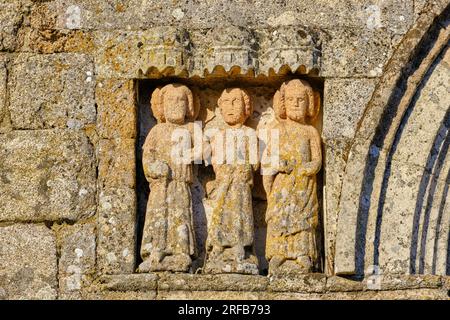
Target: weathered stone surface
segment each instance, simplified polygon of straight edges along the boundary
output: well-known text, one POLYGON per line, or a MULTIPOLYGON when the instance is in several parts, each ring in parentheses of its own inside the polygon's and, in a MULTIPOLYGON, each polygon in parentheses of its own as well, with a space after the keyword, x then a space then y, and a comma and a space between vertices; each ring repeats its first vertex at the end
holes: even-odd
POLYGON ((0 227, 0 291, 3 291, 6 299, 55 299, 57 296, 57 262, 56 247, 53 232, 43 225, 30 225, 17 224, 13 225, 0 227))
POLYGON ((258 300, 261 293, 255 292, 249 292, 227 291, 164 291, 158 291, 157 300, 258 300))
POLYGON ((57 239, 59 254, 60 257, 58 263, 59 299, 77 299, 81 298, 81 290, 89 281, 95 272, 95 263, 96 241, 95 225, 92 223, 85 223, 87 224, 64 225, 61 227, 57 228, 57 239))
POLYGON ((157 296, 157 291, 137 292, 132 291, 122 292, 112 292, 106 291, 108 292, 87 292, 83 293, 82 298, 84 300, 155 300, 157 296))
POLYGON ((135 139, 115 139, 111 140, 103 139, 99 141, 98 160, 99 158, 98 170, 98 182, 100 187, 104 189, 109 188, 118 188, 123 187, 134 188, 136 180, 135 173, 135 139))
POLYGON ((365 290, 365 285, 362 281, 358 281, 345 278, 337 276, 331 276, 326 279, 326 290, 330 292, 338 292, 357 291, 361 291, 365 290))
POLYGON ((281 277, 271 278, 268 288, 269 291, 278 292, 282 292, 286 291, 293 292, 324 292, 326 284, 326 276, 322 274, 308 274, 306 275, 298 275, 290 277, 281 277))
POLYGON ((414 13, 416 18, 420 13, 421 13, 424 8, 424 7, 427 2, 427 0, 414 0, 414 13))
POLYGON ((324 229, 325 251, 326 262, 325 265, 325 273, 328 275, 334 274, 334 260, 336 245, 336 239, 338 220, 339 206, 339 202, 341 194, 342 183, 345 170, 346 161, 349 147, 349 143, 345 140, 327 140, 325 144, 324 189, 324 197, 325 201, 324 206, 324 229))
MULTIPOLYGON (((343 180, 345 187, 341 189, 341 195, 339 205, 339 213, 336 238, 335 265, 335 274, 353 274, 355 271, 355 246, 348 246, 349 240, 353 243, 357 242, 361 245, 366 242, 360 238, 362 236, 356 233, 358 210, 361 201, 365 209, 372 200, 370 194, 360 194, 362 190, 370 190, 368 184, 370 183, 363 175, 366 165, 367 153, 371 154, 371 163, 373 166, 374 157, 379 156, 380 161, 386 158, 386 152, 376 146, 370 144, 370 141, 361 141, 357 140, 352 146, 348 157, 355 159, 350 164, 347 162, 343 180)), ((377 183, 381 183, 382 176, 379 176, 377 183)), ((369 251, 366 256, 371 256, 369 251)))
POLYGON ((133 291, 147 291, 156 290, 158 287, 157 283, 158 279, 158 275, 153 273, 146 274, 140 274, 118 275, 107 275, 103 276, 100 280, 102 288, 107 291, 118 291, 122 292, 133 291))
POLYGON ((111 79, 98 82, 96 89, 96 100, 98 107, 97 130, 101 138, 132 138, 136 137, 137 119, 137 111, 135 105, 135 88, 132 80, 122 80, 111 79))
POLYGON ((100 280, 100 286, 89 287, 85 292, 84 297, 90 296, 90 299, 103 299, 109 296, 119 296, 123 299, 132 299, 138 297, 145 297, 149 299, 155 299, 151 295, 157 292, 157 299, 180 299, 185 300, 208 299, 255 299, 272 300, 276 299, 288 300, 323 299, 327 300, 358 299, 448 299, 447 294, 448 289, 445 284, 446 277, 434 276, 381 276, 380 287, 373 287, 367 282, 371 277, 361 280, 352 280, 334 276, 326 278, 315 274, 317 283, 311 288, 311 278, 307 284, 305 279, 291 279, 283 284, 282 290, 271 290, 270 287, 275 280, 265 277, 223 274, 219 275, 152 273, 146 274, 103 276, 100 280), (297 280, 307 287, 292 285, 297 280), (320 281, 320 290, 315 290, 320 281), (322 285, 326 280, 326 286, 322 285), (269 290, 267 286, 270 281, 269 290))
POLYGON ((20 50, 23 52, 31 52, 48 54, 55 53, 83 53, 88 54, 93 52, 95 48, 94 49, 93 35, 89 32, 78 30, 60 30, 48 29, 40 30, 27 27, 20 30, 18 37, 18 41, 20 45, 20 50))
MULTIPOLYGON (((377 205, 383 206, 382 224, 380 228, 383 236, 379 246, 379 265, 384 274, 405 274, 410 270, 411 258, 411 249, 415 254, 414 259, 417 271, 419 268, 419 262, 422 258, 428 272, 431 273, 433 261, 433 251, 435 242, 436 228, 441 228, 437 223, 437 217, 439 213, 440 198, 436 201, 436 205, 433 209, 429 198, 424 196, 424 202, 418 205, 417 201, 422 191, 421 180, 429 175, 423 167, 411 165, 393 160, 389 184, 386 189, 384 202, 377 205), (418 224, 418 239, 414 247, 412 232, 414 224, 415 214, 419 208, 421 214, 420 218, 422 222, 427 211, 429 221, 418 224), (421 242, 427 233, 427 248, 421 242)), ((444 246, 440 248, 437 254, 446 256, 448 249, 444 246)), ((441 183, 441 190, 435 188, 436 198, 443 193, 443 187, 441 183)), ((370 229, 375 230, 374 221, 368 225, 370 229)), ((441 270, 447 264, 443 260, 441 270)), ((448 239, 446 234, 443 239, 448 239)))
POLYGON ((367 284, 367 279, 363 280, 369 290, 406 290, 426 288, 430 289, 435 288, 440 288, 442 285, 442 280, 440 276, 430 275, 407 275, 399 277, 400 276, 390 275, 380 275, 379 286, 374 288, 367 284))
POLYGON ((448 83, 450 82, 450 53, 447 49, 447 53, 442 55, 434 64, 431 75, 427 77, 423 80, 424 84, 417 96, 406 123, 401 126, 401 137, 397 144, 393 159, 406 162, 414 165, 425 166, 428 160, 429 155, 433 154, 437 157, 439 150, 438 143, 436 147, 436 134, 441 135, 443 140, 447 129, 444 124, 445 115, 448 110, 450 103, 450 91, 448 83), (421 149, 421 153, 416 151, 421 149), (414 145, 414 149, 410 147, 414 145))
POLYGON ((341 139, 345 138, 350 139, 354 138, 358 123, 373 92, 375 85, 375 80, 371 79, 326 79, 324 91, 323 130, 322 135, 325 141, 332 139, 341 139))
POLYGON ((322 66, 320 74, 325 77, 377 77, 381 76, 385 64, 392 54, 392 45, 390 37, 386 37, 386 33, 381 30, 353 29, 336 29, 328 31, 328 35, 322 42, 323 50, 322 66))
MULTIPOLYGON (((207 258, 203 269, 204 273, 237 273, 259 275, 257 259, 254 253, 254 224, 252 200, 253 172, 257 167, 256 159, 252 162, 250 153, 252 147, 251 142, 247 140, 240 151, 244 161, 241 165, 234 156, 231 161, 227 158, 225 166, 220 163, 212 162, 216 178, 215 183, 217 191, 211 198, 211 216, 206 244, 207 258)), ((244 124, 253 112, 251 99, 246 90, 239 88, 223 91, 218 101, 218 105, 224 120, 225 129, 220 132, 223 138, 227 135, 225 131, 238 126, 237 133, 244 137, 244 131, 254 135, 256 142, 256 131, 244 124)), ((218 157, 217 153, 223 152, 228 156, 236 147, 222 144, 217 147, 212 146, 212 158, 218 157)))
POLYGON ((80 54, 66 54, 44 55, 21 54, 13 61, 8 82, 10 89, 10 100, 9 107, 12 124, 15 129, 34 129, 63 128, 78 129, 88 124, 95 122, 96 114, 94 99, 94 68, 91 60, 88 56, 80 54))
POLYGON ((173 28, 167 27, 165 28, 158 28, 142 31, 127 31, 95 32, 95 44, 98 49, 96 53, 97 74, 102 78, 134 78, 147 73, 148 69, 152 66, 162 70, 168 67, 184 68, 184 63, 182 59, 185 43, 183 44, 184 32, 173 28))
POLYGON ((189 156, 183 159, 174 155, 174 151, 183 152, 172 137, 178 134, 182 133, 184 141, 191 144, 192 138, 191 132, 188 128, 189 122, 196 118, 198 109, 194 103, 193 93, 187 86, 178 84, 168 84, 160 90, 155 90, 151 100, 153 113, 158 119, 158 124, 151 129, 142 148, 142 163, 144 175, 151 188, 146 209, 140 254, 143 261, 139 266, 139 272, 167 271, 176 272, 189 272, 192 268, 192 263, 196 253, 196 244, 193 213, 191 187, 193 182, 193 159, 189 156))
MULTIPOLYGON (((360 0, 274 1, 252 0, 194 2, 145 0, 115 1, 76 0, 0 0, 0 298, 56 298, 59 280, 60 298, 119 299, 448 299, 449 277, 396 275, 409 272, 411 231, 419 231, 416 267, 423 263, 423 273, 446 274, 447 237, 449 228, 448 173, 450 166, 444 147, 431 146, 448 108, 448 60, 435 70, 430 85, 417 89, 416 83, 426 84, 419 70, 434 70, 428 65, 417 69, 416 44, 430 29, 431 22, 449 4, 449 0, 360 0), (199 80, 191 77, 186 83, 199 81, 202 86, 230 84, 230 78, 256 83, 269 92, 289 69, 296 69, 319 88, 324 84, 323 135, 325 146, 322 213, 324 218, 326 273, 333 274, 335 243, 338 236, 337 273, 354 273, 356 247, 364 243, 365 269, 377 260, 382 272, 379 288, 370 283, 370 276, 361 281, 318 275, 296 278, 287 272, 276 278, 217 275, 134 274, 136 251, 136 220, 135 145, 137 122, 135 106, 136 78, 163 78, 165 84, 168 76, 206 76, 199 80), (396 82, 410 68, 419 76, 404 81, 409 90, 420 93, 413 98, 416 106, 407 121, 401 121, 402 108, 398 112, 388 100, 394 92, 402 97, 406 90, 396 82), (385 162, 390 140, 371 142, 374 131, 389 130, 404 133, 395 146, 392 163, 385 162), (51 231, 40 224, 20 225, 16 222, 37 223, 80 219, 75 225, 54 226, 51 231), (98 259, 100 282, 92 277, 94 260, 98 259), (350 154, 350 145, 361 117, 363 121, 350 154), (439 157, 443 165, 425 166, 427 160, 439 157), (415 205, 421 214, 416 225, 411 222, 415 205), (96 187, 99 199, 98 218, 91 217, 95 210, 96 187), (273 74, 277 77, 251 79, 254 74, 273 74), (372 184, 366 169, 376 165, 372 184), (421 178, 429 178, 428 186, 419 186, 421 178), (93 257, 98 230, 98 257, 93 257), (361 226, 367 229, 364 235, 354 231, 361 226), (95 89, 94 75, 101 80, 95 89), (418 23, 403 37, 416 19, 418 23), (374 99, 369 99, 377 83, 374 99), (378 253, 373 245, 379 241, 378 253), (35 270, 46 270, 43 276, 35 270), (96 104, 100 113, 96 120, 96 104)), ((260 256, 266 255, 265 194, 256 192, 252 195, 261 202, 261 209, 252 208, 258 215, 258 235, 255 240, 260 256)), ((267 108, 256 108, 251 124, 269 120, 267 108)), ((213 119, 217 97, 211 94, 204 104, 213 119)), ((448 43, 448 31, 443 30, 432 50, 448 43)), ((194 205, 200 208, 208 190, 203 184, 194 205)), ((272 104, 272 93, 257 95, 264 106, 272 104)), ((139 83, 139 89, 156 85, 156 80, 139 83)), ((139 197, 149 190, 138 179, 139 197)), ((206 217, 198 230, 208 231, 206 217)), ((438 139, 444 140, 448 130, 447 124, 438 139)), ((436 60, 431 53, 426 59, 436 60)))
POLYGON ((176 75, 185 76, 203 76, 211 74, 220 75, 240 73, 245 74, 254 74, 286 73, 288 66, 293 72, 306 73, 312 70, 320 68, 321 54, 319 33, 308 29, 301 29, 293 27, 279 27, 274 30, 256 30, 231 26, 204 30, 178 29, 171 27, 157 27, 140 31, 95 31, 96 59, 98 75, 103 78, 133 78, 147 76, 153 78, 176 75))
POLYGON ((96 177, 93 148, 83 133, 70 130, 39 130, 35 131, 14 131, 0 136, 0 195, 0 221, 42 221, 67 219, 72 221, 91 216, 95 213, 96 177))
POLYGON ((80 29, 143 29, 155 26, 191 26, 195 28, 209 28, 220 25, 251 26, 276 26, 281 24, 298 25, 310 25, 316 27, 323 27, 332 28, 336 26, 378 28, 384 28, 392 32, 404 32, 411 22, 413 11, 413 1, 396 0, 378 1, 369 4, 356 0, 344 2, 323 0, 312 2, 291 1, 287 2, 255 0, 251 1, 241 0, 224 4, 221 0, 214 0, 203 3, 185 3, 181 1, 175 1, 168 3, 162 3, 156 0, 143 1, 139 0, 133 0, 111 4, 96 0, 56 0, 36 6, 32 13, 34 20, 39 21, 38 17, 46 20, 34 24, 50 26, 55 28, 80 29), (149 12, 158 12, 158 15, 150 15, 149 12))
POLYGON ((16 47, 16 36, 19 28, 20 28, 23 18, 23 1, 19 0, 9 0, 7 1, 2 1, 0 4, 0 51, 9 50, 14 50, 16 47))
POLYGON ((6 99, 7 97, 7 80, 6 57, 1 55, 0 56, 0 132, 2 132, 3 122, 5 118, 7 111, 6 99))
POLYGON ((245 291, 249 292, 258 291, 265 291, 269 282, 268 277, 236 274, 199 275, 197 274, 176 274, 162 273, 159 274, 158 287, 159 290, 179 291, 208 291, 213 288, 217 291, 245 291))
POLYGON ((98 209, 98 237, 97 260, 100 271, 104 274, 127 274, 135 271, 135 239, 136 207, 136 195, 133 189, 124 187, 120 188, 111 188, 100 191, 98 209))

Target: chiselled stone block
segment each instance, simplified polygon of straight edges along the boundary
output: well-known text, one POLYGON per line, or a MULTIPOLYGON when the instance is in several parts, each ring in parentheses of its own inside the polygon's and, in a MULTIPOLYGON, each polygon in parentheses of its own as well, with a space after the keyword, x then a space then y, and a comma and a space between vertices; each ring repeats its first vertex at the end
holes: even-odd
POLYGON ((64 225, 57 230, 57 237, 58 249, 60 253, 60 257, 58 263, 58 275, 60 295, 59 296, 60 299, 80 299, 82 288, 88 284, 95 273, 96 234, 94 223, 85 223, 87 224, 64 225))
POLYGON ((98 214, 98 237, 97 260, 99 268, 103 274, 126 274, 135 272, 135 250, 136 196, 135 191, 130 188, 123 187, 121 188, 111 188, 102 190, 99 195, 98 214))
POLYGON ((57 257, 55 239, 52 231, 43 225, 38 225, 17 224, 13 225, 0 227, 0 292, 3 291, 6 299, 56 299, 57 295, 57 257))
POLYGON ((205 275, 179 274, 161 273, 163 274, 159 274, 158 285, 158 290, 179 291, 208 291, 212 289, 219 291, 240 291, 255 292, 267 290, 269 280, 267 277, 251 275, 229 274, 205 275))
POLYGON ((325 83, 324 94, 323 129, 322 135, 325 141, 332 139, 352 139, 356 132, 358 123, 373 92, 375 85, 375 80, 371 79, 326 79, 325 83))
POLYGON ((127 80, 109 79, 99 81, 96 87, 96 100, 98 107, 97 130, 100 137, 109 139, 116 138, 134 138, 136 134, 137 111, 135 105, 135 89, 133 80, 127 80))
POLYGON ((73 221, 91 216, 95 213, 96 177, 93 147, 83 133, 69 130, 39 130, 35 131, 14 131, 0 136, 0 194, 0 221, 49 221, 69 219, 73 221))
POLYGON ((136 180, 135 167, 135 155, 136 143, 135 139, 122 139, 120 138, 111 140, 103 139, 99 141, 98 157, 99 161, 98 168, 98 181, 99 185, 102 189, 113 188, 119 188, 123 187, 134 188, 136 180))
POLYGON ((108 291, 98 291, 96 292, 83 292, 82 299, 85 300, 148 300, 155 300, 157 297, 157 291, 147 291, 143 292, 133 291, 122 292, 108 291))
POLYGON ((89 54, 94 51, 93 35, 88 31, 76 30, 65 30, 46 29, 42 30, 28 27, 24 27, 20 32, 18 36, 21 47, 21 51, 28 52, 48 54, 57 53, 78 53, 89 54))
POLYGON ((0 51, 9 50, 15 50, 17 43, 17 38, 16 40, 17 33, 22 21, 23 17, 23 1, 19 0, 10 0, 6 1, 2 1, 0 4, 0 51))
POLYGON ((5 118, 7 111, 6 99, 7 97, 7 80, 6 57, 1 55, 0 56, 0 133, 2 130, 3 122, 5 118))
POLYGON ((364 29, 336 29, 329 32, 328 36, 324 38, 322 45, 323 47, 322 66, 320 74, 325 77, 349 77, 354 76, 373 77, 377 77, 381 76, 385 65, 393 51, 390 37, 386 37, 386 33, 381 30, 370 30, 364 29))
POLYGON ((322 274, 307 274, 305 275, 299 275, 291 277, 285 277, 275 278, 271 279, 268 287, 268 291, 277 292, 291 291, 292 292, 324 292, 326 284, 326 277, 322 274))
POLYGON ((91 58, 82 54, 63 54, 45 55, 21 54, 12 62, 8 83, 10 90, 9 108, 12 124, 15 129, 38 129, 61 128, 78 129, 95 122, 96 114, 94 99, 94 68, 91 58))
POLYGON ((100 280, 102 288, 107 291, 116 291, 120 292, 135 291, 149 291, 156 290, 158 287, 157 283, 158 279, 158 275, 153 273, 147 274, 138 274, 116 275, 107 275, 103 276, 100 280))
POLYGON ((324 229, 325 251, 326 260, 325 267, 326 275, 333 274, 334 268, 334 259, 336 243, 336 239, 340 197, 341 199, 342 185, 349 146, 348 142, 344 140, 328 140, 325 144, 325 167, 324 174, 325 178, 324 189, 324 198, 325 202, 324 207, 324 229))
POLYGON ((185 32, 171 27, 158 27, 142 31, 125 31, 95 32, 95 44, 98 49, 95 56, 98 76, 102 78, 135 78, 152 72, 149 68, 154 67, 162 71, 168 67, 176 70, 175 73, 180 73, 188 64, 185 56, 185 46, 189 43, 185 32))

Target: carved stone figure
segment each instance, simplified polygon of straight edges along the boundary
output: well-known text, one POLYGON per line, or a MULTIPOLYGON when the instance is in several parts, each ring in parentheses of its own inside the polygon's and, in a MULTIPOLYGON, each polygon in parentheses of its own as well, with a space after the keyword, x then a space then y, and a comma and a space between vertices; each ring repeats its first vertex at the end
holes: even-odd
POLYGON ((241 88, 225 89, 217 102, 224 120, 225 124, 211 140, 211 149, 213 160, 213 167, 216 177, 213 190, 210 196, 212 200, 212 214, 208 232, 207 245, 207 261, 204 269, 204 273, 235 273, 258 274, 257 260, 253 252, 254 228, 252 201, 253 172, 258 166, 257 154, 252 160, 251 147, 257 147, 255 130, 243 124, 252 113, 252 105, 249 95, 241 88), (222 158, 217 155, 223 151, 222 158), (234 152, 231 148, 235 148, 234 152))
POLYGON ((268 205, 266 213, 267 229, 266 256, 269 262, 269 274, 286 273, 308 273, 315 270, 318 258, 316 232, 318 221, 318 206, 316 176, 321 167, 322 161, 320 136, 317 130, 306 122, 308 118, 313 118, 317 115, 319 107, 318 96, 306 81, 295 79, 283 83, 274 100, 274 107, 276 114, 277 124, 273 127, 279 129, 279 165, 264 172, 263 181, 267 196, 268 205))
POLYGON ((139 272, 160 271, 187 272, 191 268, 192 258, 195 254, 195 240, 193 222, 192 200, 190 188, 193 180, 193 174, 191 161, 183 161, 173 156, 174 144, 178 142, 172 138, 175 132, 187 132, 186 143, 190 144, 192 138, 190 133, 188 120, 193 120, 197 112, 192 93, 186 86, 178 84, 168 84, 161 89, 157 88, 152 97, 152 112, 159 122, 150 131, 143 146, 143 166, 145 175, 150 185, 150 193, 147 206, 141 251, 143 261, 139 267, 139 272))

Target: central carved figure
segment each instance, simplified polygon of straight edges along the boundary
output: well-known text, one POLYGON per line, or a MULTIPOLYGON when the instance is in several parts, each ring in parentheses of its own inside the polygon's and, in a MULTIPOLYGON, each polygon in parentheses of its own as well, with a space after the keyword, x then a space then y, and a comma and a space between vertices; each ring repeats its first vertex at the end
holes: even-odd
POLYGON ((252 113, 252 107, 250 97, 244 90, 237 88, 224 90, 218 101, 218 105, 225 123, 224 128, 219 130, 212 140, 211 148, 212 156, 217 159, 213 164, 214 171, 216 176, 215 187, 211 196, 213 204, 212 214, 208 232, 207 245, 207 259, 204 271, 208 273, 225 273, 230 272, 235 273, 258 274, 257 260, 253 252, 254 227, 252 200, 253 172, 259 165, 250 161, 251 138, 256 138, 255 130, 243 124, 252 113), (217 156, 220 151, 226 159, 223 163, 219 163, 221 159, 217 156))

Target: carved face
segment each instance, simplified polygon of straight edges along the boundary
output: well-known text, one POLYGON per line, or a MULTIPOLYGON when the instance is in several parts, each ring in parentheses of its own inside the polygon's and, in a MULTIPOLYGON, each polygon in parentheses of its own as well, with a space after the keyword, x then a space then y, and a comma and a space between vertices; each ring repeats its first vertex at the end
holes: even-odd
POLYGON ((246 118, 245 111, 245 105, 241 93, 239 89, 233 89, 230 91, 225 90, 222 94, 219 100, 219 106, 224 120, 227 124, 231 125, 235 125, 240 123, 244 123, 246 118))
POLYGON ((185 121, 186 112, 188 105, 188 99, 186 95, 182 89, 178 88, 173 88, 166 92, 164 99, 164 115, 167 122, 179 124, 183 124, 185 121))
POLYGON ((306 89, 304 87, 296 86, 291 86, 287 85, 285 93, 285 98, 286 116, 290 119, 301 123, 305 122, 305 119, 308 111, 309 101, 306 89))

